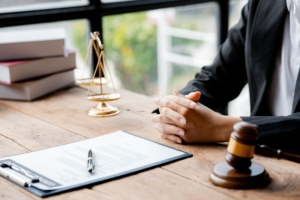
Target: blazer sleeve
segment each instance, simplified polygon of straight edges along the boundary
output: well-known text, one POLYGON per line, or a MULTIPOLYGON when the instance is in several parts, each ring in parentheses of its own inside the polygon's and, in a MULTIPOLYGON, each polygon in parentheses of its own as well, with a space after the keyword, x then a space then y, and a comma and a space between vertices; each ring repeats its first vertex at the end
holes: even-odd
POLYGON ((249 3, 243 8, 240 21, 229 31, 228 36, 224 43, 219 47, 218 53, 213 62, 210 66, 204 66, 199 73, 196 74, 195 78, 188 83, 186 87, 179 91, 183 94, 187 94, 196 91, 201 91, 201 97, 199 102, 205 105, 215 111, 223 110, 227 106, 228 102, 237 97, 246 83, 247 83, 247 79, 245 61, 245 42, 250 3, 249 3))
POLYGON ((252 123, 257 125, 260 130, 261 134, 257 143, 266 145, 277 150, 280 149, 283 151, 298 154, 300 154, 300 112, 298 112, 287 116, 258 116, 242 117, 242 120, 252 123))

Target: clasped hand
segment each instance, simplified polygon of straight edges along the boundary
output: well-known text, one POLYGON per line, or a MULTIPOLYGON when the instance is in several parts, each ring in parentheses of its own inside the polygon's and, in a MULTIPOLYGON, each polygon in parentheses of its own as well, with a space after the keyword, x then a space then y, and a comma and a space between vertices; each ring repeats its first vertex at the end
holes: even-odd
POLYGON ((195 92, 185 96, 181 95, 175 90, 173 95, 169 95, 162 98, 155 98, 154 101, 159 107, 160 114, 156 115, 151 118, 151 121, 155 123, 155 128, 161 135, 161 137, 177 143, 207 143, 228 141, 230 135, 234 124, 235 123, 242 120, 240 118, 224 116, 197 102, 201 96, 201 92, 195 92))

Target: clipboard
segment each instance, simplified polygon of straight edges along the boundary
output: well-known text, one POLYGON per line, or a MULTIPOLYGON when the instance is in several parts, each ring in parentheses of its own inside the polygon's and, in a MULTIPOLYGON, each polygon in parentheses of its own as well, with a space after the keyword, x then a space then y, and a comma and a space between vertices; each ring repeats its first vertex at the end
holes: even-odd
MULTIPOLYGON (((136 173, 183 159, 192 157, 192 154, 152 141, 142 137, 123 131, 118 131, 116 132, 93 138, 60 146, 38 151, 18 155, 0 158, 0 176, 1 176, 36 195, 40 197, 46 197, 57 194, 77 189, 89 187, 97 184, 102 183, 136 173), (172 152, 172 156, 166 156, 166 159, 162 159, 153 161, 145 161, 152 159, 151 157, 141 159, 141 155, 139 153, 129 152, 132 150, 121 149, 125 157, 131 155, 128 159, 135 156, 140 156, 140 161, 136 161, 136 163, 141 162, 141 164, 131 168, 129 167, 122 171, 116 171, 117 173, 108 174, 106 177, 99 174, 99 178, 76 183, 74 184, 65 186, 57 180, 53 180, 46 174, 42 174, 32 169, 20 162, 19 163, 17 158, 36 155, 44 153, 48 151, 57 151, 70 148, 74 148, 77 145, 84 145, 99 141, 105 141, 105 137, 120 138, 124 140, 118 141, 120 144, 127 143, 134 147, 130 143, 143 146, 152 147, 156 148, 149 151, 159 151, 156 149, 172 152), (48 185, 50 189, 42 189, 38 188, 38 184, 48 185), (144 161, 147 164, 143 164, 144 161), (52 186, 55 189, 51 189, 52 186), (127 141, 124 139, 128 138, 127 141)), ((100 146, 97 150, 102 149, 102 155, 106 153, 104 148, 100 146)), ((113 148, 108 148, 107 152, 112 151, 113 156, 115 153, 113 148)), ((114 148, 123 148, 117 146, 114 148)), ((151 152, 150 154, 157 155, 155 154, 151 152)), ((42 164, 45 164, 41 161, 42 164)), ((163 155, 159 155, 163 157, 163 155)))

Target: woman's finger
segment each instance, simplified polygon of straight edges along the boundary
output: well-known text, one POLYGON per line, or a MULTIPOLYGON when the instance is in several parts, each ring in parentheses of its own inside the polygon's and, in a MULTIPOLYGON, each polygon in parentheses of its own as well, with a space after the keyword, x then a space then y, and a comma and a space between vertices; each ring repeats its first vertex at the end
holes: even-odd
POLYGON ((162 135, 161 137, 169 140, 175 143, 181 144, 182 143, 182 139, 180 137, 173 135, 162 135))
POLYGON ((151 117, 151 121, 155 123, 165 123, 172 124, 176 123, 172 120, 160 114, 156 114, 158 115, 155 115, 151 117))
POLYGON ((154 99, 154 100, 159 107, 160 114, 174 121, 175 123, 186 124, 186 119, 180 114, 178 113, 184 113, 184 111, 186 108, 171 101, 163 99, 154 99))
POLYGON ((165 135, 175 135, 181 137, 185 136, 184 135, 184 133, 183 129, 180 128, 173 125, 162 123, 158 123, 155 127, 159 132, 165 135))
POLYGON ((179 105, 182 106, 186 107, 189 106, 191 106, 187 108, 194 108, 196 105, 196 103, 192 101, 187 99, 184 97, 179 97, 171 95, 169 95, 162 98, 155 98, 154 101, 159 107, 166 107, 170 108, 175 111, 177 111, 179 109, 179 105), (190 102, 191 104, 192 102, 193 106, 189 105, 190 102), (174 97, 173 99, 170 97, 174 97), (176 102, 175 100, 176 98, 176 102), (177 100, 178 99, 180 100, 177 100))
POLYGON ((184 97, 192 101, 197 102, 198 102, 201 96, 201 92, 198 91, 189 93, 190 94, 183 96, 185 95, 180 94, 178 91, 174 89, 173 91, 173 95, 178 96, 184 97))
POLYGON ((186 98, 195 102, 198 102, 201 96, 201 93, 198 91, 194 92, 193 92, 185 96, 186 98))
POLYGON ((163 129, 161 124, 157 124, 155 127, 157 131, 161 133, 161 137, 165 139, 167 139, 176 143, 182 143, 182 139, 179 136, 175 135, 169 133, 164 130, 163 129))
POLYGON ((161 123, 160 122, 160 126, 164 134, 173 135, 177 135, 181 137, 185 136, 184 135, 184 130, 179 127, 176 126, 171 124, 161 123))
MULTIPOLYGON (((198 104, 193 101, 187 98, 182 96, 168 95, 166 96, 162 99, 161 100, 160 102, 165 104, 169 104, 171 106, 174 106, 174 104, 168 102, 172 102, 185 107, 187 108, 194 109, 197 105, 198 104)), ((170 107, 167 105, 162 105, 168 107, 170 107)))
POLYGON ((182 125, 186 124, 186 120, 185 117, 184 117, 177 112, 167 107, 164 107, 160 109, 160 113, 165 117, 170 119, 176 123, 178 123, 182 125))

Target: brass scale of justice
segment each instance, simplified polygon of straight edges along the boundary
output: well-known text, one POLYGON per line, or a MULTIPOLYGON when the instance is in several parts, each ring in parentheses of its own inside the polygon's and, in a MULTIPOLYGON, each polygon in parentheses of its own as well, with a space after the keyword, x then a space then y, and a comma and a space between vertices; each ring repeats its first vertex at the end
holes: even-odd
POLYGON ((107 62, 106 57, 104 51, 104 47, 99 37, 100 33, 98 32, 90 33, 91 38, 89 42, 88 50, 83 71, 82 73, 82 77, 88 62, 88 60, 91 61, 92 53, 93 48, 97 56, 97 63, 92 78, 87 78, 83 79, 83 78, 76 81, 77 84, 83 86, 87 86, 89 87, 86 95, 86 99, 93 102, 98 102, 99 104, 88 111, 87 115, 94 117, 107 117, 116 115, 120 113, 119 109, 110 105, 106 102, 117 100, 122 96, 118 93, 117 93, 115 88, 107 62), (100 88, 100 93, 91 94, 91 88, 96 86, 100 88), (108 83, 111 81, 113 88, 113 92, 111 93, 109 92, 108 83), (97 71, 100 78, 96 77, 97 71))

